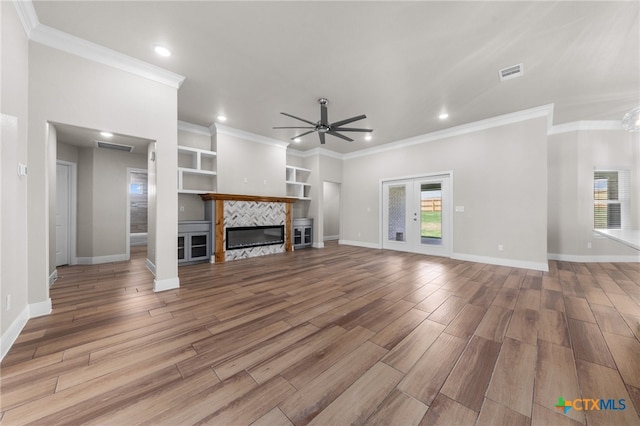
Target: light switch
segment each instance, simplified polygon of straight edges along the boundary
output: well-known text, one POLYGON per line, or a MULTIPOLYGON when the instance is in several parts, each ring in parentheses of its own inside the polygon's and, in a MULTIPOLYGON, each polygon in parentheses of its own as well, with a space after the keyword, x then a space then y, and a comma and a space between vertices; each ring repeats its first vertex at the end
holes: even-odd
POLYGON ((465 209, 464 206, 456 206, 455 208, 455 212, 464 212, 465 209))

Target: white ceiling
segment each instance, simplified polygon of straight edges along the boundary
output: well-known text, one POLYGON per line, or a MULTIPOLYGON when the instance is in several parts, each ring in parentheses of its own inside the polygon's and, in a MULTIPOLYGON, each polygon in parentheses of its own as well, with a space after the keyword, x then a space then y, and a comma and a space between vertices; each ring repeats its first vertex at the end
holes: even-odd
MULTIPOLYGON (((275 130, 271 127, 305 125, 278 113, 285 112, 313 121, 319 120, 318 97, 329 98, 329 120, 335 121, 362 114, 369 117, 351 126, 373 128, 373 141, 365 142, 363 133, 348 133, 356 142, 349 143, 327 135, 326 148, 342 154, 512 112, 554 103, 554 125, 581 120, 619 120, 626 111, 640 104, 640 34, 638 1, 532 2, 471 1, 351 2, 323 1, 247 2, 93 1, 37 1, 33 3, 41 23, 183 75, 186 79, 178 93, 178 120, 209 127, 220 113, 229 117, 226 126, 285 141, 295 135, 295 130, 275 130), (497 70, 523 62, 525 76, 500 83, 497 70), (157 57, 151 48, 159 42, 174 51, 170 58, 157 57), (442 122, 437 117, 444 110, 451 116, 442 122)), ((318 135, 310 134, 292 148, 306 150, 319 147, 318 135)))

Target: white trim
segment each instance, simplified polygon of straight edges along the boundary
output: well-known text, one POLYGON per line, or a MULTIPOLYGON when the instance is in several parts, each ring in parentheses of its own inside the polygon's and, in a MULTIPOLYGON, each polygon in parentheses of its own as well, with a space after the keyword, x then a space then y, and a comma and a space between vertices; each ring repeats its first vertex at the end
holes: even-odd
POLYGON ((116 262, 129 261, 129 257, 126 253, 124 254, 108 255, 104 256, 86 257, 77 257, 77 264, 84 265, 90 265, 107 263, 116 262))
POLYGON ((315 248, 324 248, 324 242, 314 242, 313 244, 312 242, 312 247, 315 248))
POLYGON ((347 240, 340 239, 338 242, 341 245, 348 245, 367 248, 374 249, 380 249, 382 248, 380 243, 372 243, 359 241, 347 240))
POLYGON ((0 338, 0 362, 11 348, 19 336, 26 324, 29 318, 29 306, 25 306, 16 319, 12 322, 8 328, 0 338))
POLYGON ((293 148, 288 148, 286 153, 293 155, 303 158, 310 157, 314 155, 322 155, 336 159, 343 160, 346 154, 343 154, 328 150, 324 148, 318 147, 305 151, 300 151, 293 148))
POLYGON ((29 319, 42 316, 50 314, 52 311, 52 302, 50 298, 48 298, 44 301, 31 304, 28 305, 29 313, 29 319))
POLYGON ((548 253, 549 260, 564 261, 570 262, 585 263, 640 263, 640 255, 576 255, 548 253))
POLYGON ((133 74, 178 89, 184 81, 185 77, 154 65, 72 35, 40 23, 32 1, 24 1, 14 1, 15 6, 26 34, 30 40, 44 45, 133 74))
POLYGON ((210 128, 178 120, 178 130, 201 135, 208 136, 212 136, 210 128))
POLYGON ((560 134, 570 132, 585 130, 618 130, 623 131, 622 126, 622 122, 619 120, 594 120, 590 121, 578 121, 556 125, 552 126, 548 133, 550 135, 560 134))
POLYGON ((163 291, 180 288, 180 281, 178 277, 169 278, 160 280, 154 279, 153 292, 157 292, 163 291))
POLYGON ((77 163, 60 160, 56 160, 56 164, 60 164, 69 167, 69 215, 69 261, 71 265, 77 264, 77 249, 76 245, 77 235, 77 163))
POLYGON ((155 278, 156 274, 156 267, 154 263, 152 262, 147 258, 145 262, 145 264, 147 268, 154 276, 155 278))
POLYGON ((280 148, 286 149, 289 143, 270 138, 252 133, 218 124, 215 124, 210 127, 212 133, 218 133, 236 137, 254 142, 260 143, 273 146, 280 148))
POLYGON ((51 287, 57 279, 58 277, 58 272, 56 268, 50 275, 49 278, 49 287, 51 287))
POLYGON ((548 262, 536 262, 520 260, 483 256, 459 253, 453 253, 451 256, 452 259, 472 262, 488 264, 511 267, 549 272, 548 262))
POLYGON ((326 241, 340 240, 339 239, 339 235, 332 235, 330 236, 324 236, 323 240, 326 241))
POLYGON ((553 104, 543 106, 507 114, 457 126, 450 128, 378 146, 343 155, 343 159, 346 160, 385 152, 434 141, 502 126, 541 117, 547 117, 547 127, 550 128, 553 115, 553 104))

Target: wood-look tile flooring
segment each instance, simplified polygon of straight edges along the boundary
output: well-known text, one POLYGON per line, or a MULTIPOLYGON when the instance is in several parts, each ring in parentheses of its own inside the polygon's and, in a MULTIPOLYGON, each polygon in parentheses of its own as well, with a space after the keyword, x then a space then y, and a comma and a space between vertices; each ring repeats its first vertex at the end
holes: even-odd
POLYGON ((30 320, 1 365, 2 424, 86 424, 119 425, 134 424, 299 425, 370 424, 391 425, 434 424, 559 425, 595 424, 640 425, 640 264, 583 264, 551 261, 549 273, 333 244, 322 250, 312 249, 215 265, 203 264, 180 268, 181 289, 158 293, 152 292, 152 277, 145 268, 144 253, 137 253, 131 262, 59 268, 60 277, 51 290, 53 314, 30 320), (624 400, 626 410, 569 410, 566 415, 555 408, 559 397, 597 399, 624 400))

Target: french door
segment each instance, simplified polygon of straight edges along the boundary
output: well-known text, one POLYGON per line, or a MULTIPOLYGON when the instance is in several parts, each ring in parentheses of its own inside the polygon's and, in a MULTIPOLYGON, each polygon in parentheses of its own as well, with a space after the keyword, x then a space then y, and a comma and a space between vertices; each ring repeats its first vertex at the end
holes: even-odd
POLYGON ((450 175, 442 175, 382 182, 383 210, 382 242, 383 248, 410 252, 449 257, 452 252, 452 229, 450 175))

